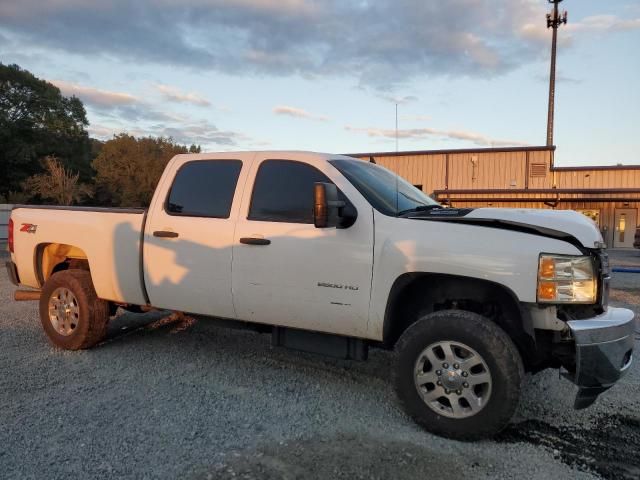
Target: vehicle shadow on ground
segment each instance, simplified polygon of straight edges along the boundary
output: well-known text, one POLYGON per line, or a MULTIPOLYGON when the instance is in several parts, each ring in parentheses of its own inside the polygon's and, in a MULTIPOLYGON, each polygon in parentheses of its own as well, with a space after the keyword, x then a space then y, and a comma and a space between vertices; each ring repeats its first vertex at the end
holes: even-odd
POLYGON ((98 346, 103 346, 109 343, 117 340, 122 341, 124 337, 137 333, 144 329, 152 329, 154 324, 163 319, 170 317, 172 312, 159 310, 145 313, 133 313, 121 310, 116 315, 110 318, 107 328, 107 334, 105 338, 98 346))
MULTIPOLYGON (((393 353, 372 348, 370 361, 362 362, 333 359, 318 355, 271 346, 269 335, 251 331, 233 332, 227 327, 218 326, 214 320, 178 316, 165 311, 144 314, 125 314, 115 318, 110 328, 107 340, 100 345, 99 349, 128 348, 139 342, 159 341, 163 344, 178 342, 185 348, 193 348, 194 355, 198 356, 195 337, 206 336, 206 342, 200 342, 200 347, 213 349, 230 358, 240 355, 239 345, 248 346, 266 361, 261 368, 268 369, 284 365, 291 374, 309 375, 309 370, 323 372, 324 381, 337 383, 346 377, 361 386, 376 380, 376 388, 386 384, 387 395, 380 395, 379 401, 391 403, 403 417, 399 405, 395 404, 391 385, 393 353)), ((556 426, 537 419, 528 419, 512 423, 494 440, 498 443, 526 443, 544 448, 552 452, 554 457, 569 466, 590 473, 595 473, 607 479, 638 479, 640 474, 640 418, 622 415, 599 417, 592 426, 556 426)), ((261 478, 274 478, 304 470, 309 462, 323 464, 310 459, 327 454, 326 445, 323 453, 313 454, 313 442, 302 441, 288 447, 263 446, 249 456, 247 452, 239 454, 236 459, 224 464, 224 471, 214 468, 217 478, 230 478, 236 475, 256 475, 261 478), (290 453, 291 448, 299 453, 290 453)), ((414 462, 411 451, 411 444, 400 446, 408 452, 404 467, 408 473, 425 462, 414 462)), ((364 437, 360 441, 366 449, 379 448, 364 437)), ((357 462, 349 467, 355 474, 360 470, 357 462)), ((258 368, 252 375, 262 376, 258 368)), ((529 401, 526 396, 521 400, 525 404, 529 401)))
POLYGON ((342 376, 347 372, 351 372, 356 383, 365 383, 371 376, 391 386, 393 353, 378 349, 371 349, 368 361, 345 360, 307 352, 271 346, 271 333, 261 333, 250 328, 243 328, 241 321, 236 329, 231 321, 159 310, 141 314, 122 312, 111 319, 108 326, 107 337, 94 349, 131 348, 133 344, 155 340, 165 343, 180 342, 184 348, 193 347, 195 356, 201 346, 192 345, 199 337, 206 336, 206 348, 221 352, 228 351, 229 357, 242 354, 237 343, 247 343, 246 348, 258 349, 260 355, 274 362, 286 364, 288 370, 298 370, 302 373, 310 369, 324 371, 342 376))
POLYGON ((380 436, 341 434, 331 438, 316 438, 290 442, 265 444, 254 451, 232 451, 212 467, 198 469, 188 476, 197 479, 228 479, 243 478, 269 480, 284 479, 304 479, 308 480, 338 478, 343 479, 403 479, 444 478, 449 476, 459 478, 472 475, 474 469, 488 470, 487 459, 478 459, 462 464, 456 455, 444 455, 409 441, 385 439, 380 436))
POLYGON ((596 473, 607 479, 624 479, 635 480, 640 478, 640 419, 618 414, 598 419, 592 428, 577 427, 557 427, 538 420, 532 419, 510 425, 496 438, 496 442, 524 442, 542 446, 552 451, 555 458, 559 458, 567 465, 596 473))

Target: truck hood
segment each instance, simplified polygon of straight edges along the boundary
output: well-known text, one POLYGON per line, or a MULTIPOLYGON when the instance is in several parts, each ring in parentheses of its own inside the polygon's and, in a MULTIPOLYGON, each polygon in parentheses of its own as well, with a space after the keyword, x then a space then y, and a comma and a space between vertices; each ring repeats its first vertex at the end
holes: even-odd
POLYGON ((467 224, 521 231, 560 239, 589 248, 599 248, 603 241, 601 234, 595 222, 579 212, 568 210, 519 209, 511 208, 480 208, 476 209, 440 209, 432 210, 423 215, 416 215, 411 218, 440 221, 450 221, 467 224))

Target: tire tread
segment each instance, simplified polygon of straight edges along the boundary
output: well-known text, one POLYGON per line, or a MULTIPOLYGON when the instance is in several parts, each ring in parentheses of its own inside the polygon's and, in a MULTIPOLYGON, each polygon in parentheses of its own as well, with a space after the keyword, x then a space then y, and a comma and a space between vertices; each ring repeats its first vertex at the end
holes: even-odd
MULTIPOLYGON (((396 366, 393 370, 393 381, 400 405, 417 423, 433 433, 446 437, 459 440, 470 441, 490 437, 496 434, 506 426, 515 412, 521 392, 524 375, 524 366, 520 355, 515 345, 509 336, 496 324, 491 320, 474 313, 460 310, 442 310, 424 316, 407 328, 395 345, 396 366), (433 418, 428 417, 438 414, 432 412, 425 404, 423 410, 418 410, 411 405, 410 398, 404 390, 403 383, 400 378, 403 372, 399 366, 402 352, 408 350, 417 338, 433 335, 444 322, 449 325, 457 324, 463 329, 473 331, 475 336, 486 339, 490 344, 490 350, 497 359, 516 368, 508 368, 502 371, 506 378, 507 386, 511 389, 505 408, 500 409, 498 415, 482 426, 477 426, 471 431, 462 429, 452 430, 446 426, 449 422, 433 422, 433 418)), ((463 423, 464 420, 455 420, 463 423)))
POLYGON ((99 299, 94 289, 90 271, 75 269, 70 269, 53 273, 46 282, 42 291, 40 302, 40 317, 45 331, 51 342, 58 347, 70 350, 88 349, 102 341, 106 335, 109 318, 109 305, 107 301, 99 299), (57 287, 66 287, 73 291, 79 304, 82 324, 78 332, 66 337, 57 334, 52 328, 48 318, 48 302, 50 296, 57 287))

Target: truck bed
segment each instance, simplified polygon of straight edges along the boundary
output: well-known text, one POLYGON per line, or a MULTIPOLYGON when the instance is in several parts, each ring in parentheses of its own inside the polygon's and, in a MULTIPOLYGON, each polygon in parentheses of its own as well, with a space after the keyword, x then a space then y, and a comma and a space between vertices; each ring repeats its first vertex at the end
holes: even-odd
POLYGON ((84 259, 88 261, 97 295, 101 298, 122 303, 147 304, 142 278, 142 237, 147 210, 140 208, 114 208, 20 205, 13 208, 12 217, 14 224, 15 252, 14 257, 19 268, 18 273, 21 284, 40 289, 51 260, 60 254, 74 259, 84 259))

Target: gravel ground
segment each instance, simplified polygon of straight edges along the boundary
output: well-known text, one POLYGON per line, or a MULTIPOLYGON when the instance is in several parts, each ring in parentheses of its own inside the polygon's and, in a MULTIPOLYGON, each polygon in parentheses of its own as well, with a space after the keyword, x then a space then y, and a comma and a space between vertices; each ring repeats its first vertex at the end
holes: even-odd
MULTIPOLYGON (((373 350, 368 362, 339 361, 270 347, 270 336, 221 328, 210 322, 163 319, 161 314, 123 315, 111 323, 108 340, 91 351, 64 352, 49 345, 40 326, 35 302, 12 302, 13 288, 2 270, 0 280, 0 477, 11 479, 46 478, 196 478, 412 478, 472 475, 476 478, 638 478, 640 474, 640 366, 636 361, 630 373, 586 411, 571 410, 575 388, 552 370, 528 378, 520 408, 511 425, 497 440, 465 443, 442 439, 422 431, 400 410, 390 384, 391 353, 373 350)), ((640 315, 640 274, 615 274, 610 303, 632 308, 640 315)))

